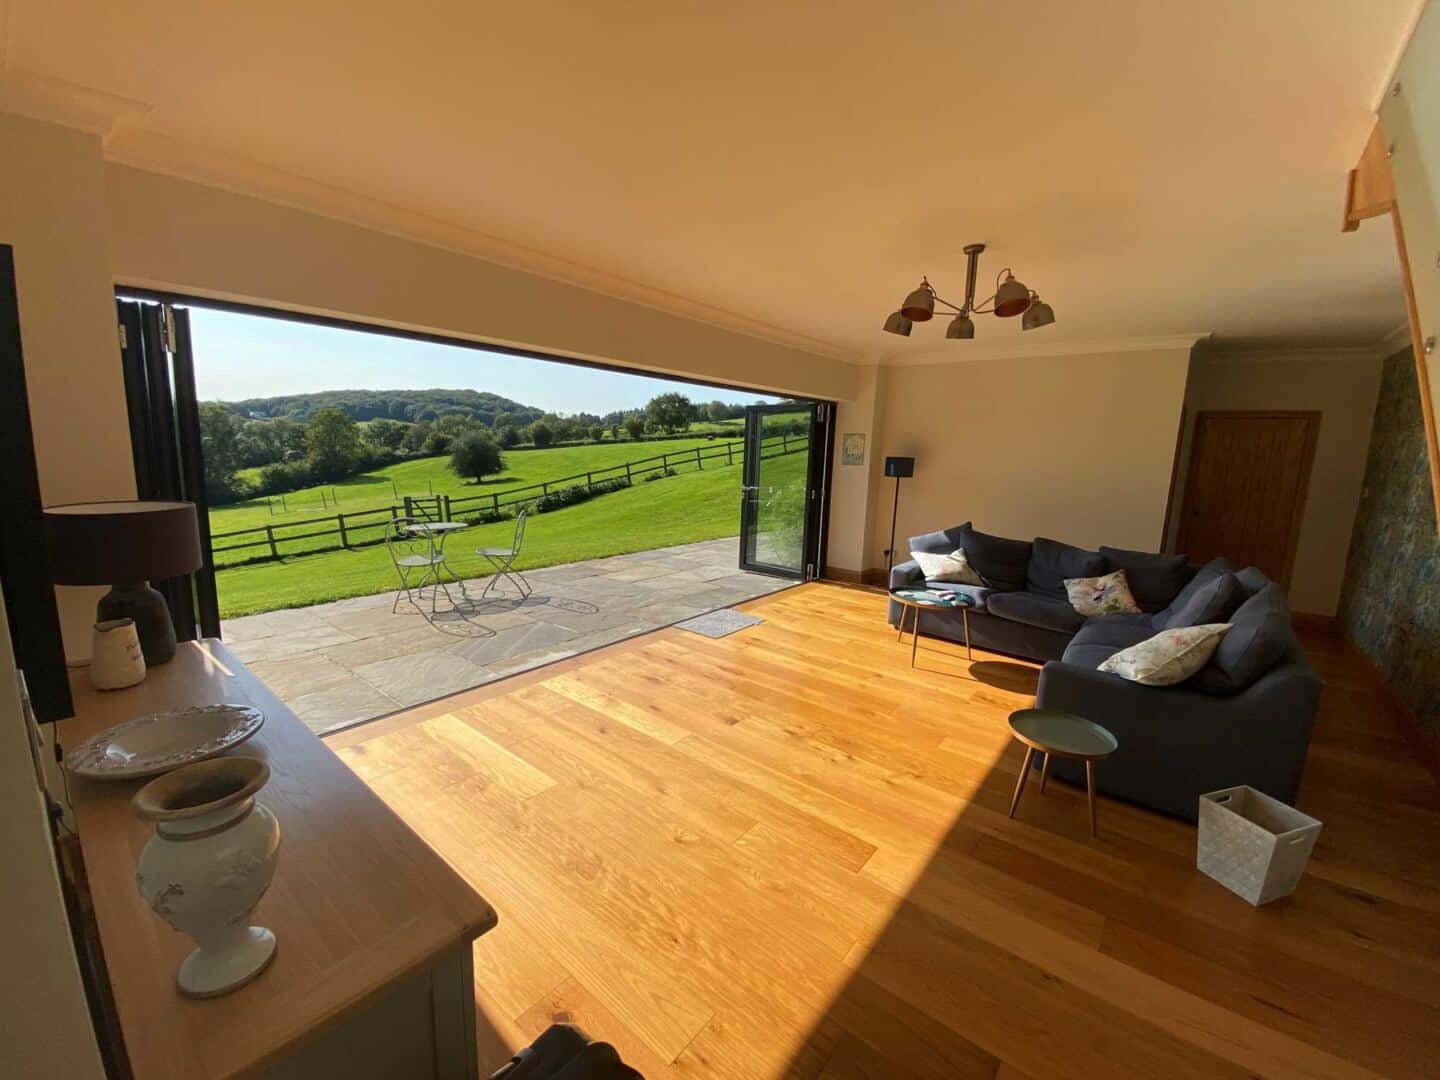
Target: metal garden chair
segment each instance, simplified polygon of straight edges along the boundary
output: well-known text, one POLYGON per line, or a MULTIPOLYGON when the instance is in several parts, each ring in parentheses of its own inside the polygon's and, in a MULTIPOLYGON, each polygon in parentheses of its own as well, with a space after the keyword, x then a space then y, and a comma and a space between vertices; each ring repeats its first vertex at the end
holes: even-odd
POLYGON ((398 602, 402 595, 415 606, 419 606, 411 595, 412 590, 423 601, 423 589, 428 581, 432 584, 432 615, 437 611, 437 594, 442 588, 453 607, 453 600, 438 574, 445 558, 435 543, 435 538, 429 531, 414 531, 413 526, 425 524, 422 520, 410 517, 395 517, 386 532, 386 545, 400 581, 400 588, 396 593, 391 613, 398 609, 398 602))
POLYGON ((516 527, 511 548, 482 548, 477 550, 477 554, 487 559, 493 568, 493 575, 481 595, 484 600, 502 576, 516 586, 522 600, 530 595, 533 590, 528 581, 513 565, 521 552, 526 526, 527 510, 521 509, 516 520, 516 527))

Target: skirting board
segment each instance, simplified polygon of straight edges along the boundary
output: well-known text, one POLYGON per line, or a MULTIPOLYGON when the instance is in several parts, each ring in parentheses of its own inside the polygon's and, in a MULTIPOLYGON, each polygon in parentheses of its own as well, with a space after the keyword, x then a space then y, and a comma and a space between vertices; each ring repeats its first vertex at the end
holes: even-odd
POLYGON ((1302 630, 1333 634, 1341 634, 1341 628, 1337 615, 1324 615, 1297 611, 1292 613, 1292 622, 1296 630, 1302 630))
POLYGON ((864 577, 863 572, 853 569, 826 565, 824 573, 824 577, 829 580, 850 584, 862 584, 864 577))
POLYGON ((1394 691, 1389 682, 1371 658, 1361 650, 1349 636, 1345 635, 1343 639, 1346 648, 1357 657, 1378 682, 1403 734, 1436 782, 1440 785, 1440 736, 1426 731, 1413 711, 1394 691))

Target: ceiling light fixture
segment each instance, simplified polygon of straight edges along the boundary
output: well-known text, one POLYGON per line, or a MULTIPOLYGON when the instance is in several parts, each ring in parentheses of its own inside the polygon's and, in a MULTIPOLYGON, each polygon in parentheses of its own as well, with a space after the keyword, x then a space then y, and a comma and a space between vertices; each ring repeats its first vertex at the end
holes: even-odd
POLYGON ((974 298, 980 253, 985 250, 985 244, 969 244, 963 250, 967 257, 966 285, 963 304, 956 305, 938 296, 927 278, 906 297, 901 307, 886 319, 883 330, 903 336, 909 336, 914 323, 933 319, 937 302, 956 314, 946 330, 946 339, 969 340, 975 337, 975 325, 970 315, 992 313, 1001 319, 1022 316, 1022 330, 1027 331, 1055 323, 1055 316, 1051 306, 1041 301, 1038 294, 1016 280, 1008 267, 1000 271, 994 294, 977 305, 974 298))

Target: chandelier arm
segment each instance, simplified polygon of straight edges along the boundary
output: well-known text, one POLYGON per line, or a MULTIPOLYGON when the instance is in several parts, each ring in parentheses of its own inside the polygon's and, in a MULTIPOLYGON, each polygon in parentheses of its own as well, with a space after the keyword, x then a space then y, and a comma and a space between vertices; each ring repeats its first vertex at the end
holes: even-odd
POLYGON ((942 304, 959 314, 963 314, 966 309, 947 300, 932 292, 932 295, 936 303, 942 304))
POLYGON ((994 294, 973 307, 972 310, 976 313, 993 313, 994 310, 993 303, 995 299, 995 294, 994 294), (989 304, 993 305, 988 309, 983 306, 989 304))

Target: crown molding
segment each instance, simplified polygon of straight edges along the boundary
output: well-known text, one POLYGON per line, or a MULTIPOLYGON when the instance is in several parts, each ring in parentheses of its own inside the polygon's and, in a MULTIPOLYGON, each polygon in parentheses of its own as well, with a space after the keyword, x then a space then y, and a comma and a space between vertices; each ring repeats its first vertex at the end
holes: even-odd
POLYGON ((390 235, 484 260, 735 333, 847 363, 860 364, 859 355, 832 342, 815 339, 720 308, 525 247, 479 231, 331 185, 151 131, 127 129, 105 143, 107 161, 256 198, 390 235))
POLYGON ((1383 357, 1388 357, 1406 348, 1412 347, 1413 343, 1408 319, 1376 342, 1376 347, 1383 357))
POLYGON ((953 351, 930 350, 913 354, 887 354, 880 359, 881 365, 894 367, 925 366, 983 361, 1129 352, 1166 349, 1191 349, 1197 342, 1209 337, 1209 332, 1194 331, 1180 334, 1125 338, 1070 339, 1052 342, 1003 344, 975 349, 972 342, 962 344, 953 351))
MULTIPOLYGON (((0 66, 0 111, 79 130, 106 140, 118 129, 141 121, 154 110, 149 103, 112 94, 85 86, 16 68, 7 62, 0 66)), ((0 41, 0 47, 8 47, 8 43, 0 41)), ((4 32, 5 24, 0 24, 0 32, 4 32)))

